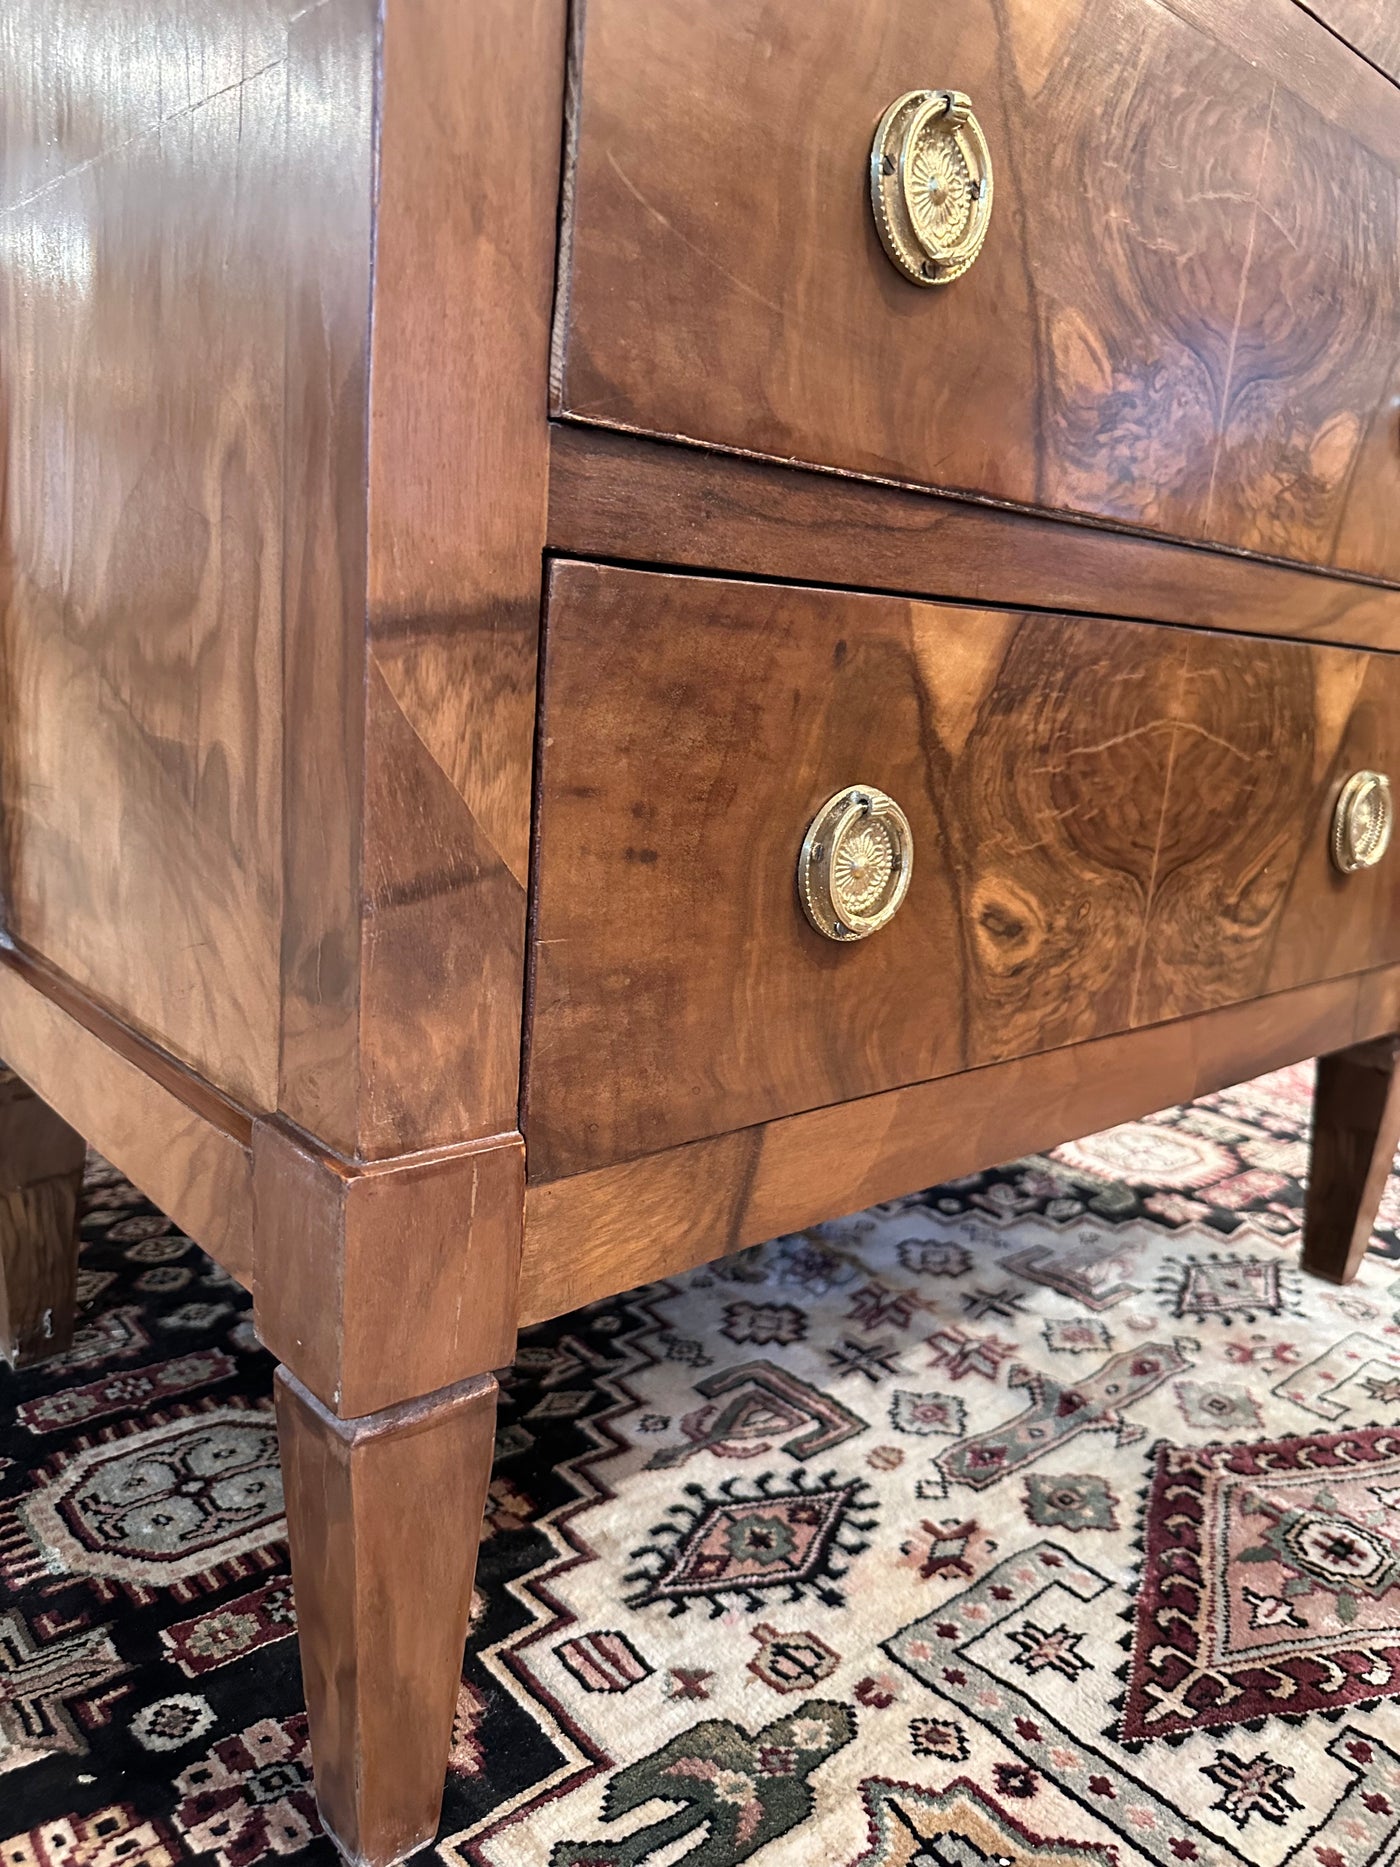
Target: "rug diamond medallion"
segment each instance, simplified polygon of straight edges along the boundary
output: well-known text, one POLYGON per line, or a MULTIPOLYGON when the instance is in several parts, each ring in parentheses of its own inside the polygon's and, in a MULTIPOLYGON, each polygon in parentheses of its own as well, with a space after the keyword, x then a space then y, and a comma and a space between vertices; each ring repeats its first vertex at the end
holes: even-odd
POLYGON ((1144 1574, 1137 1601, 1134 1645, 1122 1726, 1125 1737, 1147 1739, 1196 1729, 1223 1728, 1278 1713, 1296 1717, 1400 1694, 1400 1514, 1385 1500, 1400 1484, 1400 1430, 1376 1429, 1225 1447, 1159 1447, 1144 1527, 1144 1574))

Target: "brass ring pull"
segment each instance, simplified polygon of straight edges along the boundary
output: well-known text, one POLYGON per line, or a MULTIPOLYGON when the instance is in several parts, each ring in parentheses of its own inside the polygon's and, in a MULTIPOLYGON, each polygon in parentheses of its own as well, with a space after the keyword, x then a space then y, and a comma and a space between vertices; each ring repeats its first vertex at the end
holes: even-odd
POLYGON ((844 788, 827 801, 810 824, 799 855, 798 892, 809 922, 832 941, 846 942, 864 939, 887 924, 900 907, 908 888, 913 866, 913 842, 908 819, 890 797, 872 786, 856 785, 844 788))
POLYGON ((895 100, 882 116, 872 144, 870 178, 872 207, 880 237, 892 261, 909 280, 924 286, 946 284, 962 275, 975 262, 988 232, 993 202, 992 162, 986 139, 967 96, 954 90, 915 90, 895 100))
POLYGON ((1393 814, 1390 784, 1386 774, 1364 769, 1349 778, 1337 801, 1332 823, 1331 850, 1333 862, 1342 873, 1347 874, 1375 866, 1384 856, 1391 837, 1393 814))

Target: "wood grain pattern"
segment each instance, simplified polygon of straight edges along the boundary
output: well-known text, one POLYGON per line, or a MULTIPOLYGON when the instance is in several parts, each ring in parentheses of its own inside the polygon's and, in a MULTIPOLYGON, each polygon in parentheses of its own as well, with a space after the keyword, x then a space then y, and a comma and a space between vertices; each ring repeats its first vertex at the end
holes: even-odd
POLYGON ((1400 1141, 1400 1038, 1390 1036, 1324 1056, 1318 1060, 1304 1234, 1303 1268, 1336 1283, 1348 1283, 1356 1277, 1370 1242, 1373 1226, 1400 1141))
POLYGON ((528 1187, 519 1308, 521 1327, 773 1237, 1188 1100, 1311 1055, 1390 1032, 1400 1024, 1400 967, 1392 967, 973 1071, 950 1081, 917 1084, 700 1141, 619 1165, 528 1187))
POLYGON ((86 1149, 84 1141, 13 1073, 0 1065, 0 1359, 18 1369, 66 1351, 72 1340, 78 1249, 77 1215, 86 1149))
POLYGON ((245 1287, 251 1288, 254 1276, 251 1118, 148 1043, 132 1035, 42 967, 12 951, 0 948, 0 1054, 60 1117, 131 1178, 140 1189, 245 1287))
POLYGON ((373 1413, 509 1363, 513 1356, 524 1173, 523 1148, 518 1136, 359 1167, 324 1154, 306 1137, 272 1119, 255 1126, 253 1155, 258 1267, 255 1314, 260 1338, 332 1412, 344 1418, 373 1413))
POLYGON ((1286 71, 1276 70, 1251 222, 1249 261, 1243 273, 1224 404, 1202 531, 1264 554, 1323 562, 1394 576, 1400 569, 1400 528, 1395 519, 1395 494, 1400 481, 1399 362, 1400 284, 1391 261, 1400 222, 1400 169, 1357 141, 1356 125, 1328 122, 1289 88, 1286 71))
POLYGON ((1082 512, 1165 533, 1388 576, 1400 573, 1394 393, 1400 286, 1385 258, 1400 236, 1400 142, 1392 88, 1288 0, 1182 0, 1170 8, 1122 0, 974 0, 940 17, 934 63, 925 9, 913 4, 591 0, 584 16, 566 247, 555 344, 555 408, 571 417, 1017 503, 1082 512), (971 94, 995 152, 997 199, 991 235, 975 268, 951 287, 924 292, 899 279, 878 245, 863 187, 871 130, 886 102, 912 85, 952 83, 971 94))
POLYGON ((302 1668, 321 1817, 344 1856, 358 1867, 387 1867, 436 1833, 458 1692, 479 1537, 490 1469, 497 1389, 490 1377, 367 1419, 338 1421, 281 1368, 276 1393, 302 1668))
POLYGON ((281 774, 279 745, 282 353, 281 227, 285 6, 208 0, 175 13, 147 3, 97 10, 76 0, 15 0, 0 23, 0 435, 4 461, 0 524, 0 894, 7 931, 234 1097, 270 1106, 276 1095, 281 774))
POLYGON ((1132 1021, 1150 1022, 1400 958, 1400 861, 1347 877, 1336 872, 1328 852, 1333 808, 1345 778, 1358 769, 1397 770, 1400 662, 1388 657, 1223 636, 1189 638, 1170 752, 1172 782, 1158 833, 1156 876, 1148 911, 1132 1021))
POLYGON ((359 1137, 359 1042, 364 764, 366 536, 364 503, 368 408, 367 324, 370 310, 373 195, 371 159, 375 72, 370 0, 330 0, 299 15, 290 30, 288 56, 288 166, 298 177, 288 201, 287 371, 283 715, 285 791, 283 825, 284 912, 281 936, 282 1013, 278 1090, 270 1104, 342 1152, 355 1153, 359 1137))
POLYGON ((0 19, 0 65, 14 81, 0 125, 0 208, 34 197, 78 167, 101 161, 137 132, 179 122, 217 94, 235 87, 282 58, 287 17, 300 9, 301 0, 211 0, 173 12, 162 0, 124 0, 120 9, 14 0, 0 19))
POLYGON ((7 10, 0 47, 6 469, 0 568, 0 889, 13 938, 248 1107, 285 1110, 345 1153, 375 1157, 500 1131, 516 1121, 539 576, 546 486, 546 375, 565 52, 563 0, 459 7, 448 0, 335 0, 313 7, 206 0, 178 28, 140 1, 103 24, 84 7, 7 10))
POLYGON ((1119 623, 560 564, 552 570, 538 841, 537 916, 525 1126, 531 1179, 551 1179, 736 1127, 1400 958, 1400 862, 1343 879, 1326 853, 1332 803, 1350 770, 1369 763, 1400 770, 1400 661, 1350 651, 1119 623), (916 844, 913 884, 896 921, 859 947, 836 947, 809 928, 795 900, 795 856, 812 815, 844 783, 884 788, 908 814, 916 844))
POLYGON ((292 27, 294 199, 291 379, 300 386, 290 436, 287 866, 281 1109, 340 1153, 371 1159, 500 1132, 516 1123, 539 588, 547 467, 545 384, 563 89, 563 0, 457 6, 449 0, 395 0, 385 9, 378 58, 371 0, 329 0, 292 27))
POLYGON ((1393 78, 1400 80, 1400 13, 1391 0, 1299 0, 1306 10, 1327 26, 1348 45, 1393 78))
POLYGON ((1258 561, 1252 558, 901 489, 567 423, 551 425, 548 546, 561 554, 963 600, 1102 614, 1391 650, 1400 649, 1400 590, 1258 561))

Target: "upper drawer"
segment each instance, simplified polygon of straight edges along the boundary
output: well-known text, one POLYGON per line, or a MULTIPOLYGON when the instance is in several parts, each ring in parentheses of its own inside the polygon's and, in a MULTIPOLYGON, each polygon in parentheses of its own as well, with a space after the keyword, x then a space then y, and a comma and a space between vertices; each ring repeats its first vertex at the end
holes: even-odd
POLYGON ((574 417, 1034 506, 1072 510, 1167 533, 1360 572, 1400 576, 1400 447, 1392 389, 1400 386, 1400 96, 1289 0, 1219 0, 1209 31, 1148 0, 748 0, 588 0, 583 17, 556 340, 555 411, 574 417), (887 104, 919 87, 966 92, 985 133, 994 175, 990 228, 978 260, 953 283, 921 288, 895 270, 876 231, 868 193, 872 135, 887 104))
POLYGON ((547 1179, 802 1110, 1400 959, 1400 844, 1376 867, 1343 876, 1328 852, 1333 813, 1348 776, 1371 767, 1400 774, 1400 657, 1190 630, 558 563, 550 577, 543 684, 526 1136, 531 1177, 547 1179), (906 813, 914 849, 907 896, 889 924, 858 943, 836 943, 809 925, 798 899, 799 850, 820 807, 853 786, 878 787, 906 813))

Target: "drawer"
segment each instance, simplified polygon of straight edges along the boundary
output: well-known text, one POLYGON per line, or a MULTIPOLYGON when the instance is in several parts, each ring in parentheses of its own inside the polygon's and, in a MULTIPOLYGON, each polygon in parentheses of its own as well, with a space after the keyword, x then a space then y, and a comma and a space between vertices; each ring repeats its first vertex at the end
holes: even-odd
POLYGON ((553 566, 547 605, 525 1129, 532 1178, 550 1179, 753 1123, 1400 959, 1400 844, 1375 867, 1342 875, 1328 849, 1336 801, 1352 772, 1400 770, 1400 657, 1199 631, 562 563, 553 566), (853 785, 888 793, 906 816, 914 856, 904 901, 887 925, 859 941, 832 940, 810 924, 798 896, 799 850, 822 805, 853 785))
POLYGON ((582 15, 555 349, 555 410, 565 416, 1036 507, 1072 511, 1172 535, 1378 575, 1400 575, 1400 459, 1393 392, 1400 383, 1400 95, 1289 0, 1237 0, 1171 9, 1149 0, 756 0, 590 0, 582 15), (985 245, 962 277, 924 289, 895 269, 876 230, 868 186, 872 136, 887 104, 918 87, 954 87, 969 97, 990 155, 994 186, 985 245))

